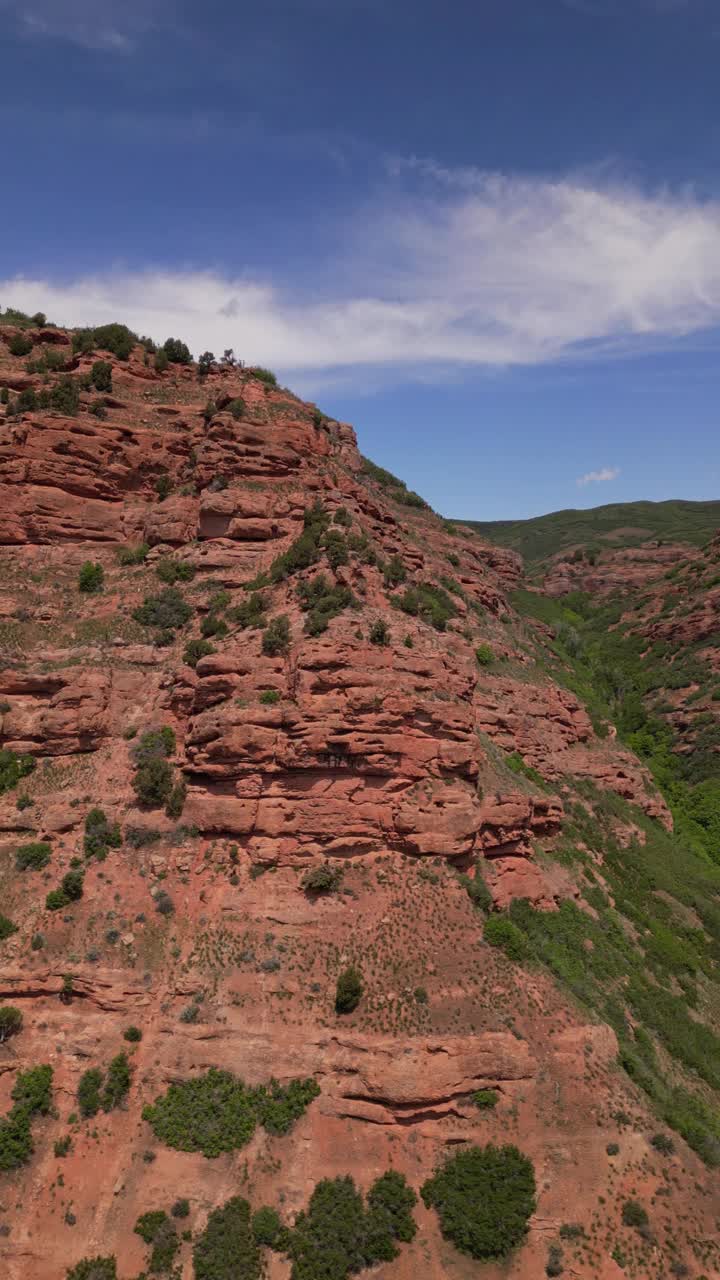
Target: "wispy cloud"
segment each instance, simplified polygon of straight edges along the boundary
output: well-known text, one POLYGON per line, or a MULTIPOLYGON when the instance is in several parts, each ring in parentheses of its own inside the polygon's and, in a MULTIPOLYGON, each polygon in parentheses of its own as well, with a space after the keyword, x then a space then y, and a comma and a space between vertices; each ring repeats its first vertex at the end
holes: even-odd
MULTIPOLYGON (((361 214, 334 231, 335 254, 323 264, 323 287, 294 289, 293 263, 288 261, 281 289, 258 264, 239 277, 203 270, 119 271, 62 282, 24 277, 0 282, 2 301, 33 311, 42 309, 59 322, 79 324, 118 319, 159 338, 176 332, 196 350, 232 347, 248 360, 272 363, 286 371, 345 371, 371 366, 388 372, 411 367, 425 375, 455 366, 508 367, 645 350, 720 326, 720 202, 701 201, 690 193, 645 193, 635 188, 568 179, 555 181, 451 171, 414 160, 361 214)), ((298 277, 307 280, 307 263, 301 263, 298 277)))
POLYGON ((620 469, 616 467, 605 467, 598 470, 588 472, 577 478, 576 484, 580 487, 584 487, 589 484, 602 483, 614 480, 620 475, 620 469))
POLYGON ((91 50, 119 53, 127 53, 132 50, 138 38, 154 26, 159 0, 126 0, 120 5, 111 0, 0 0, 0 15, 5 12, 13 22, 17 33, 30 39, 50 39, 72 43, 91 50))

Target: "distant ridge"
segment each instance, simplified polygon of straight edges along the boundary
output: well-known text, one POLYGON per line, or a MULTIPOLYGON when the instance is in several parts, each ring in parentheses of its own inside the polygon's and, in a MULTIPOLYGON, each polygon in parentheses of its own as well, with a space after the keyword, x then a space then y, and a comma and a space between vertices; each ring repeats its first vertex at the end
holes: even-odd
POLYGON ((590 544, 610 546, 628 546, 653 538, 701 546, 720 528, 720 500, 702 501, 668 500, 661 502, 641 501, 603 505, 586 510, 568 509, 529 519, 492 521, 462 521, 496 544, 516 550, 530 563, 549 559, 560 551, 590 544))

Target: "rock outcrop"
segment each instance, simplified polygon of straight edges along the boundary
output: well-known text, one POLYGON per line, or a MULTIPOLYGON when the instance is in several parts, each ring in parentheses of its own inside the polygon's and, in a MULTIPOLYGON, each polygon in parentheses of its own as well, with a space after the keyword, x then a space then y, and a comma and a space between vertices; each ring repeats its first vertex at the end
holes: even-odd
MULTIPOLYGON (((536 665, 510 595, 522 578, 520 558, 436 517, 391 477, 367 468, 352 430, 245 369, 217 365, 201 383, 194 366, 158 371, 139 345, 125 362, 112 357, 112 392, 98 397, 81 381, 77 415, 32 407, 0 418, 0 745, 35 764, 0 796, 0 908, 16 928, 0 942, 0 998, 23 1012, 23 1033, 0 1045, 0 1113, 9 1108, 15 1073, 41 1061, 54 1066, 55 1111, 37 1122, 32 1164, 0 1175, 0 1230, 8 1280, 61 1280, 78 1257, 114 1252, 122 1280, 146 1268, 146 1252, 133 1227, 138 1214, 188 1196, 196 1234, 212 1208, 239 1191, 295 1215, 321 1177, 351 1173, 362 1186, 391 1166, 417 1186, 457 1142, 519 1140, 537 1164, 538 1206, 526 1243, 501 1273, 516 1280, 542 1274, 549 1239, 565 1220, 590 1220, 600 1196, 640 1182, 650 1194, 661 1182, 638 1151, 648 1109, 616 1069, 616 1035, 580 1014, 539 967, 525 974, 487 944, 464 875, 484 883, 501 911, 520 898, 549 913, 569 899, 590 912, 571 870, 551 858, 563 838, 573 778, 624 797, 670 827, 669 812, 641 763, 610 734, 600 739, 583 704, 536 665), (211 1160, 158 1145, 141 1111, 167 1085, 213 1066, 232 1070, 252 1084, 312 1074, 322 1092, 288 1137, 257 1133, 245 1150, 211 1160), (53 1144, 67 1135, 81 1073, 124 1050, 131 1054, 132 1086, 126 1107, 70 1127, 73 1142, 59 1172, 53 1144), (160 771, 174 790, 143 797, 136 780, 147 730, 170 729, 160 771), (343 1019, 333 1008, 337 975, 348 963, 362 967, 366 991, 358 1011, 343 1019), (121 836, 98 856, 85 856, 85 819, 98 806, 121 836), (619 1108, 639 1117, 615 1173, 606 1153, 619 1108), (81 866, 82 896, 48 910, 45 895, 81 866), (188 608, 148 623, 138 609, 165 590, 188 608), (41 840, 52 847, 46 867, 18 870, 17 847, 41 840), (306 873, 324 866, 336 876, 333 894, 307 892, 306 873), (87 560, 103 568, 102 591, 79 591, 79 572, 87 560), (499 1106, 487 1114, 472 1103, 477 1089, 495 1089, 499 1106), (142 1028, 142 1041, 123 1040, 130 1023, 142 1028)), ((472 1268, 441 1239, 434 1216, 419 1207, 420 1235, 382 1275, 469 1280, 472 1268)), ((41 394, 47 383, 7 351, 12 331, 0 328, 0 386, 41 394)), ((94 357, 72 353, 69 335, 49 328, 31 337, 67 355, 65 373, 82 380, 94 357)), ((618 1280, 610 1248, 594 1247, 571 1274, 618 1280)), ((704 1205, 692 1204, 696 1234, 708 1233, 704 1205)), ((285 1280, 289 1268, 273 1256, 270 1280, 285 1280)), ((695 1156, 682 1153, 693 1179, 706 1176, 695 1156)), ((182 1247, 182 1280, 192 1276, 191 1249, 182 1247)), ((690 1212, 682 1189, 674 1212, 690 1212)))

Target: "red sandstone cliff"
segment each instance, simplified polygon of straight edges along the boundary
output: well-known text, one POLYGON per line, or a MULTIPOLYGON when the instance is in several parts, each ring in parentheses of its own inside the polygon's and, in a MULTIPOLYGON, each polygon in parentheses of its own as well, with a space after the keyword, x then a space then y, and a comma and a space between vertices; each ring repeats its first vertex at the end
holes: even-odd
MULTIPOLYGON (((115 361, 102 421, 89 412, 89 392, 77 416, 32 411, 0 422, 0 693, 2 745, 39 761, 20 789, 33 803, 19 809, 14 789, 0 798, 3 909, 19 927, 0 951, 2 996, 23 1008, 27 1030, 0 1050, 0 1091, 5 1109, 16 1068, 39 1060, 53 1063, 60 1115, 70 1112, 80 1071, 114 1051, 126 1023, 143 1022, 128 1108, 81 1132, 60 1171, 52 1153, 59 1121, 42 1121, 31 1167, 0 1179, 0 1215, 19 1202, 4 1248, 9 1280, 56 1280, 83 1253, 116 1252, 123 1280, 140 1270, 145 1253, 131 1226, 146 1207, 187 1194, 196 1221, 238 1189, 298 1210, 319 1177, 350 1172, 364 1184, 391 1164, 418 1184, 448 1145, 466 1138, 518 1139, 535 1160, 541 1196, 527 1244, 503 1270, 485 1268, 487 1278, 539 1276, 553 1231, 593 1209, 609 1186, 653 1190, 662 1180, 638 1133, 613 1166, 605 1151, 616 1107, 644 1116, 644 1105, 614 1068, 614 1034, 585 1020, 544 975, 523 975, 482 942, 480 920, 452 868, 485 877, 498 906, 523 896, 547 910, 578 892, 569 874, 542 856, 562 836, 564 778, 592 778, 669 823, 667 809, 637 759, 611 738, 599 740, 581 703, 542 674, 529 656, 506 593, 521 575, 519 559, 390 496, 364 472, 353 431, 241 369, 216 370, 200 385, 194 368, 155 373, 138 347, 128 362, 115 361), (139 1111, 163 1084, 210 1065, 229 1067, 250 1081, 314 1074, 322 1094, 288 1140, 256 1136, 248 1149, 214 1161, 157 1148, 153 1162, 142 1159, 153 1138, 139 1111), (302 532, 304 512, 317 503, 356 547, 333 576, 354 598, 321 635, 307 635, 297 587, 329 569, 325 559, 265 588, 268 617, 289 617, 288 653, 263 655, 260 632, 231 620, 246 590, 302 532), (124 846, 87 870, 83 900, 67 913, 47 913, 43 898, 79 854, 87 808, 98 804, 124 827, 151 831, 152 843, 124 846), (176 732, 172 766, 188 787, 181 819, 139 808, 132 786, 132 741, 159 724, 176 732), (161 646, 131 615, 158 584, 155 567, 170 554, 196 572, 181 588, 193 611, 189 623, 161 646), (455 610, 443 631, 397 608, 392 600, 413 585, 444 582, 455 610), (339 1023, 332 1007, 335 974, 349 958, 363 963, 369 994, 357 1014, 339 1023), (327 857, 346 867, 341 894, 312 902, 299 889, 300 872, 327 857), (193 669, 182 659, 186 643, 213 609, 228 618, 227 631, 193 669), (50 839, 53 866, 31 882, 13 870, 19 840, 50 839), (500 1089, 501 1105, 489 1119, 467 1104, 470 1092, 488 1083, 500 1089), (89 559, 105 569, 102 594, 78 593, 78 570, 89 559), (549 794, 504 763, 512 751, 558 789, 549 794), (205 994, 201 1023, 184 1026, 177 1014, 199 990, 205 994), (122 565, 117 551, 144 542, 151 547, 144 564, 122 565), (389 589, 383 569, 396 557, 406 580, 389 589), (69 1004, 59 1000, 62 976, 72 970, 76 994, 69 1004), (161 889, 176 909, 167 919, 153 909, 161 889), (371 643, 371 630, 385 622, 389 643, 371 643), (481 644, 492 651, 486 666, 474 654, 481 644), (29 940, 40 931, 46 947, 33 952, 29 940)), ((433 1217, 419 1208, 420 1236, 382 1276, 468 1279, 478 1271, 440 1239, 433 1217)), ((10 355, 0 330, 0 384, 19 390, 43 383, 10 355)), ((605 1248, 568 1274, 617 1280, 622 1273, 605 1248)), ((683 1188, 674 1207, 707 1231, 704 1206, 683 1188)), ((706 1172, 691 1152, 683 1150, 684 1187, 706 1172)), ((93 363, 67 347, 67 369, 81 376, 93 363)), ((66 336, 51 329, 35 338, 62 346, 66 336)), ((271 1276, 286 1276, 285 1263, 273 1257, 271 1276)))

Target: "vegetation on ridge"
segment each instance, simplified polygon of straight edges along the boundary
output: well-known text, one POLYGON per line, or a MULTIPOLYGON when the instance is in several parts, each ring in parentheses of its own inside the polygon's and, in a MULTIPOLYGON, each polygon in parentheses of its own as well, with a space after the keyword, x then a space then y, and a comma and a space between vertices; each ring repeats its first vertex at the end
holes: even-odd
POLYGON ((649 538, 658 538, 670 542, 683 542, 698 546, 703 545, 720 525, 720 501, 697 501, 672 500, 663 502, 642 501, 612 504, 582 510, 570 509, 521 520, 504 520, 487 522, 468 520, 461 521, 493 543, 518 551, 529 564, 550 558, 562 550, 581 545, 617 547, 636 544, 649 538))

